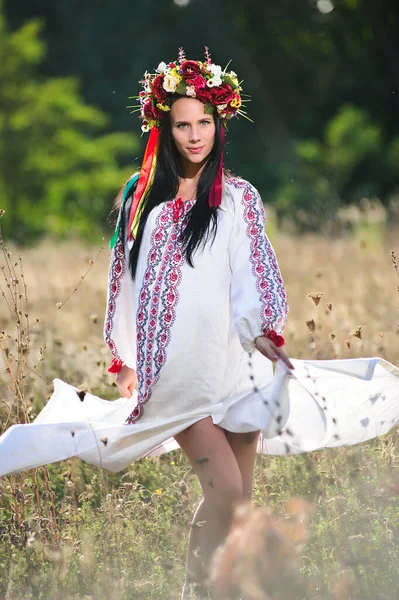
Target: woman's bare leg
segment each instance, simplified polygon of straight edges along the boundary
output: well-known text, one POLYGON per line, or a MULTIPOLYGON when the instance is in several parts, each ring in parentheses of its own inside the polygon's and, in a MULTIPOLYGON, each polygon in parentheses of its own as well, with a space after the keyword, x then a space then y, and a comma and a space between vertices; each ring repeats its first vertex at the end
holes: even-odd
POLYGON ((230 529, 232 523, 236 505, 242 499, 243 491, 243 484, 240 469, 232 449, 226 437, 224 430, 213 424, 212 419, 208 416, 174 437, 189 459, 199 479, 203 491, 204 497, 197 509, 191 528, 187 562, 187 581, 196 581, 200 583, 206 579, 210 560, 215 550, 225 539, 230 529))
POLYGON ((225 435, 234 454, 240 471, 243 483, 243 500, 251 501, 253 486, 253 477, 257 446, 260 434, 260 431, 244 433, 234 433, 225 431, 225 435))

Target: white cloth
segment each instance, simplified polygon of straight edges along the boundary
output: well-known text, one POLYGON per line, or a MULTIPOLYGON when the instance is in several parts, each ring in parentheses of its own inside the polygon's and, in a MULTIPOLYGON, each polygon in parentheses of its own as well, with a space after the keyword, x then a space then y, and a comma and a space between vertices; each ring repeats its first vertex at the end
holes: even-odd
POLYGON ((77 456, 88 462, 114 472, 121 470, 140 456, 162 454, 178 447, 172 436, 209 414, 215 423, 229 430, 241 432, 261 429, 263 433, 257 451, 273 454, 295 453, 342 445, 356 444, 385 433, 399 423, 399 369, 379 358, 319 361, 292 360, 296 369, 291 373, 280 360, 273 379, 256 394, 249 393, 246 397, 231 397, 228 401, 202 406, 193 406, 184 413, 166 418, 144 418, 132 425, 122 425, 137 400, 137 392, 132 399, 121 398, 114 401, 103 400, 88 393, 84 395, 75 388, 60 380, 55 380, 55 391, 45 407, 32 424, 11 426, 0 438, 0 476, 77 456))
MULTIPOLYGON (((330 445, 356 443, 386 432, 398 422, 398 369, 379 359, 361 359, 341 361, 294 361, 296 371, 290 374, 281 362, 274 375, 272 364, 255 349, 254 340, 258 336, 273 329, 279 333, 283 332, 288 312, 284 285, 274 252, 266 236, 263 206, 257 191, 246 181, 232 176, 225 180, 221 208, 217 211, 218 227, 216 237, 194 254, 194 269, 185 261, 180 236, 194 202, 166 202, 152 210, 146 223, 134 283, 129 272, 126 233, 121 226, 111 257, 104 336, 113 356, 137 370, 138 390, 132 398, 107 402, 87 393, 82 401, 72 386, 56 379, 54 395, 33 424, 12 426, 0 439, 0 475, 76 456, 116 472, 140 456, 159 453, 177 447, 172 437, 200 419, 211 416, 214 423, 234 432, 263 430, 263 439, 258 450, 275 453, 308 451, 330 445)), ((125 201, 119 217, 118 228, 129 211, 129 201, 125 201)))

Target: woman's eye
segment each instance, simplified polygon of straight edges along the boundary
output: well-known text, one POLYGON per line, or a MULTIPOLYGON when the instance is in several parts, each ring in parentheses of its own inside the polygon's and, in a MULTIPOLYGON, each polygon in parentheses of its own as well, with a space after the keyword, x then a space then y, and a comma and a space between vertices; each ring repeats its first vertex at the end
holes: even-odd
POLYGON ((211 122, 207 120, 203 120, 205 121, 201 121, 201 124, 203 124, 207 125, 211 122))
POLYGON ((185 127, 188 125, 184 123, 181 124, 177 125, 177 129, 178 128, 180 129, 185 127))

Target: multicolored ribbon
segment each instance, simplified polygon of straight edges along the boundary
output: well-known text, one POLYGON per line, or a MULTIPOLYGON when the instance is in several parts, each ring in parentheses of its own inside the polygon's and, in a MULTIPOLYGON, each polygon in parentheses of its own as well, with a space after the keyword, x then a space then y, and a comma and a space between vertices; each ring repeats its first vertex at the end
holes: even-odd
MULTIPOLYGON (((129 237, 129 241, 136 238, 139 223, 140 206, 153 181, 156 165, 161 131, 157 127, 153 127, 150 133, 143 160, 137 185, 134 194, 130 211, 128 227, 129 237)), ((209 207, 219 207, 221 203, 223 184, 222 186, 223 170, 223 150, 220 155, 218 171, 210 191, 209 198, 209 207)), ((221 132, 222 140, 222 147, 224 144, 225 131, 223 127, 221 132)))
POLYGON ((137 232, 139 221, 140 210, 140 205, 152 183, 156 166, 158 149, 159 145, 160 131, 156 126, 151 129, 140 172, 138 183, 134 194, 130 212, 128 228, 129 234, 129 240, 135 239, 137 232))
MULTIPOLYGON (((135 185, 139 177, 139 173, 135 173, 127 182, 124 189, 121 201, 121 212, 122 212, 124 204, 131 191, 133 186, 135 185)), ((121 218, 119 218, 117 226, 113 235, 110 241, 110 248, 113 249, 119 236, 121 220, 121 218)))

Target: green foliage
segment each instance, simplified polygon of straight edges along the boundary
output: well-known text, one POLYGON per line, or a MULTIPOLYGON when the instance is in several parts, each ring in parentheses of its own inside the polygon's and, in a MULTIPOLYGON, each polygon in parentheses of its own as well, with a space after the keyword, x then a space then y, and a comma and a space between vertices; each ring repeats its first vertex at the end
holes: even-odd
POLYGON ((356 204, 364 197, 383 195, 382 183, 384 179, 381 175, 390 170, 394 174, 395 157, 399 146, 397 137, 389 145, 384 141, 381 127, 372 121, 366 111, 351 105, 344 105, 326 125, 321 141, 314 139, 303 140, 295 144, 295 152, 297 159, 295 163, 281 169, 281 183, 275 195, 275 204, 278 216, 282 218, 292 217, 301 229, 317 229, 323 226, 323 222, 335 219, 338 208, 344 204, 356 204), (380 175, 380 183, 376 175, 377 171, 380 175))
POLYGON ((190 57, 201 58, 204 42, 210 47, 213 61, 223 66, 231 60, 231 66, 243 81, 244 92, 252 97, 247 112, 255 124, 251 125, 244 119, 235 119, 229 127, 226 166, 254 183, 267 203, 275 202, 280 216, 288 217, 304 228, 315 228, 334 218, 338 206, 359 202, 359 198, 377 196, 387 206, 399 183, 397 150, 391 149, 398 127, 398 85, 399 39, 397 35, 399 14, 396 0, 367 1, 363 0, 343 0, 331 3, 331 11, 324 14, 318 1, 306 2, 259 0, 228 0, 179 3, 154 0, 150 5, 143 0, 134 3, 123 0, 99 5, 95 0, 87 0, 84 4, 68 0, 22 0, 18 3, 8 0, 5 5, 13 27, 21 26, 27 18, 36 15, 46 19, 45 37, 50 50, 39 70, 52 77, 73 74, 81 81, 85 98, 112 116, 112 126, 121 131, 138 130, 128 112, 123 109, 131 95, 137 94, 139 80, 146 69, 151 70, 162 60, 175 60, 179 44, 183 46, 190 57), (320 165, 314 164, 309 153, 316 150, 320 165), (297 140, 311 147, 298 149, 297 140), (176 23, 180 38, 176 41, 176 23))
MULTIPOLYGON (((63 490, 56 498, 56 513, 59 538, 57 550, 51 537, 51 518, 39 521, 30 513, 32 481, 31 474, 16 476, 13 483, 19 487, 19 505, 25 509, 25 542, 19 533, 17 523, 10 517, 13 501, 6 480, 0 481, 0 593, 13 600, 22 598, 76 600, 80 599, 153 600, 160 598, 178 598, 184 577, 185 557, 190 520, 201 495, 197 480, 182 453, 177 451, 157 459, 137 461, 121 474, 111 476, 75 459, 64 465, 53 465, 51 477, 53 489, 63 490)), ((294 497, 303 497, 313 505, 309 541, 301 555, 301 571, 308 590, 307 600, 324 600, 341 596, 332 593, 343 571, 351 582, 351 599, 393 599, 399 584, 397 565, 399 557, 399 512, 397 500, 397 440, 394 434, 364 445, 289 457, 258 457, 255 473, 255 503, 260 506, 269 505, 275 515, 285 516, 287 501, 294 497)), ((38 469, 39 491, 45 516, 48 498, 38 469)))
MULTIPOLYGON (((341 205, 357 204, 362 197, 378 197, 387 207, 398 189, 399 179, 395 133, 398 129, 398 76, 399 46, 397 32, 399 17, 396 0, 383 0, 379 3, 356 0, 333 2, 331 12, 323 13, 318 2, 242 0, 188 2, 183 6, 162 0, 129 2, 125 0, 100 5, 93 0, 83 3, 67 0, 21 0, 17 3, 9 0, 4 3, 16 37, 7 67, 31 77, 32 70, 55 80, 53 88, 57 97, 74 97, 72 105, 82 104, 77 87, 57 93, 57 86, 72 74, 81 85, 85 100, 110 116, 108 131, 140 130, 125 107, 130 96, 137 94, 139 80, 146 69, 152 70, 161 60, 175 60, 179 44, 185 47, 188 56, 202 57, 204 43, 210 46, 214 61, 223 66, 231 59, 231 66, 243 80, 244 92, 252 96, 247 112, 256 125, 251 125, 244 119, 235 119, 229 128, 226 162, 229 168, 251 181, 259 189, 266 203, 275 202, 279 217, 293 221, 302 229, 335 228, 334 216, 341 205), (50 52, 44 57, 42 44, 38 40, 38 21, 25 21, 33 15, 42 18, 47 25, 43 33, 50 52), (174 34, 179 22, 179 43, 174 34), (211 21, 204 20, 204 14, 212 14, 211 21)), ((26 129, 16 141, 22 145, 26 132, 30 143, 37 144, 36 161, 29 159, 22 169, 10 155, 12 181, 19 175, 19 187, 12 188, 0 178, 0 197, 20 199, 19 216, 12 219, 14 223, 26 219, 26 209, 44 204, 35 216, 35 231, 67 232, 69 223, 71 231, 84 233, 103 226, 110 200, 125 177, 125 172, 114 178, 115 166, 88 156, 87 147, 94 138, 104 125, 89 107, 85 120, 70 127, 84 137, 53 139, 56 125, 48 132, 42 129, 52 113, 58 119, 65 107, 55 109, 54 99, 45 119, 41 116, 39 142, 26 129), (74 156, 76 160, 76 178, 71 173, 74 156), (33 187, 19 189, 28 178, 33 187), (59 184, 65 173, 66 185, 59 184)), ((118 134, 120 145, 107 157, 119 167, 131 152, 118 134)), ((144 137, 136 154, 141 155, 145 141, 144 137)))
POLYGON ((73 77, 44 79, 38 75, 37 69, 44 57, 45 48, 39 37, 42 26, 39 20, 31 20, 14 32, 9 33, 5 19, 0 11, 0 59, 2 66, 0 74, 0 205, 7 212, 3 220, 4 235, 22 242, 46 233, 58 236, 82 235, 92 238, 99 234, 111 209, 113 198, 131 171, 131 167, 120 168, 121 157, 131 156, 138 143, 130 133, 101 133, 110 121, 102 111, 84 103, 80 94, 78 81, 73 77))

